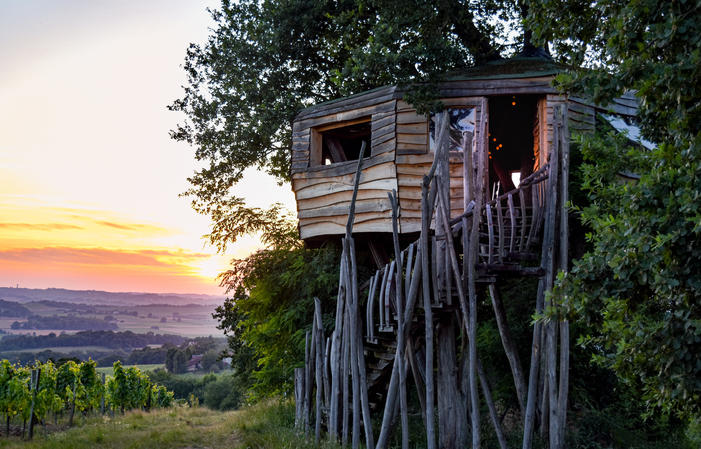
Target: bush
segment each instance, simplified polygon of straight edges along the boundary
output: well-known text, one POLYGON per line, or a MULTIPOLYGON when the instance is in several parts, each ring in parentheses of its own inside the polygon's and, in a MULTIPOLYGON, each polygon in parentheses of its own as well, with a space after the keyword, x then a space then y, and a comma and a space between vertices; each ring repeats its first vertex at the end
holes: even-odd
POLYGON ((230 375, 222 375, 217 377, 215 381, 207 384, 204 390, 204 405, 211 409, 223 411, 237 409, 243 401, 245 396, 245 390, 241 388, 236 382, 234 377, 230 375))

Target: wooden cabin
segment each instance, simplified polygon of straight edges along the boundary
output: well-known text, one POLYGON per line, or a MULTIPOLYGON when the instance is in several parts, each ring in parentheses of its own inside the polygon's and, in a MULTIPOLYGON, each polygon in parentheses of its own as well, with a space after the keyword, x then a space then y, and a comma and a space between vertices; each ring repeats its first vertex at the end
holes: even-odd
MULTIPOLYGON (((305 369, 296 370, 295 385, 298 422, 310 423, 313 384, 316 372, 316 438, 319 442, 323 414, 330 434, 348 436, 349 370, 353 379, 353 439, 357 444, 362 410, 366 445, 374 448, 371 411, 384 411, 377 447, 386 448, 397 404, 408 422, 406 400, 397 391, 406 389, 404 360, 409 363, 429 440, 435 439, 433 429, 436 421, 439 447, 467 447, 468 408, 479 411, 483 397, 502 449, 507 447, 485 375, 477 367, 477 297, 490 297, 512 374, 526 441, 531 441, 537 420, 542 437, 548 428, 551 447, 563 447, 569 383, 569 322, 534 323, 530 370, 525 371, 512 340, 499 287, 504 279, 523 275, 539 280, 535 314, 541 314, 546 307, 558 307, 548 295, 558 270, 567 271, 569 262, 568 188, 569 144, 571 132, 592 132, 597 125, 596 114, 635 117, 637 108, 636 98, 629 94, 602 108, 582 99, 561 95, 550 85, 555 75, 567 68, 543 57, 515 57, 456 72, 440 86, 440 97, 448 112, 439 117, 419 115, 403 98, 404 92, 392 85, 302 110, 294 120, 291 175, 297 205, 301 238, 311 246, 345 236, 362 143, 367 147, 360 174, 352 231, 345 242, 343 259, 353 266, 355 241, 367 243, 379 269, 363 287, 343 262, 334 332, 325 339, 320 301, 316 300, 314 327, 305 369), (398 197, 398 238, 401 248, 393 244, 392 205, 387 193, 396 190, 398 197), (427 199, 423 212, 424 230, 422 224, 422 197, 427 199)), ((480 434, 479 412, 470 416, 471 435, 480 434)))
MULTIPOLYGON (((391 208, 387 193, 396 189, 400 203, 399 232, 406 242, 414 239, 420 228, 421 177, 427 173, 434 158, 435 118, 417 114, 411 106, 402 100, 404 91, 393 85, 312 106, 301 111, 294 120, 291 172, 292 188, 296 196, 300 235, 310 246, 344 235, 353 187, 353 181, 362 142, 367 144, 358 194, 354 227, 355 238, 372 235, 376 243, 378 236, 391 236, 391 208)), ((567 67, 542 57, 517 57, 492 62, 453 73, 440 88, 441 101, 450 112, 450 189, 451 217, 459 216, 464 211, 463 190, 463 153, 466 148, 489 158, 488 169, 482 174, 485 200, 517 187, 517 183, 546 163, 552 141, 553 105, 566 104, 570 130, 582 132, 593 130, 597 111, 610 111, 627 116, 635 115, 637 104, 634 96, 625 96, 606 108, 599 108, 579 98, 562 96, 551 85, 553 78, 567 67)))

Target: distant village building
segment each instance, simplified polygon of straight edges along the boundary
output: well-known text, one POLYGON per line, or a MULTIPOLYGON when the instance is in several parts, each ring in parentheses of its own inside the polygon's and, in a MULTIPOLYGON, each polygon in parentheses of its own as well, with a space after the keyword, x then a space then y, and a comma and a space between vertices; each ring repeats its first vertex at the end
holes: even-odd
POLYGON ((204 354, 198 354, 200 355, 193 355, 191 359, 188 362, 187 370, 188 372, 192 372, 203 369, 202 368, 201 362, 203 355, 204 354))

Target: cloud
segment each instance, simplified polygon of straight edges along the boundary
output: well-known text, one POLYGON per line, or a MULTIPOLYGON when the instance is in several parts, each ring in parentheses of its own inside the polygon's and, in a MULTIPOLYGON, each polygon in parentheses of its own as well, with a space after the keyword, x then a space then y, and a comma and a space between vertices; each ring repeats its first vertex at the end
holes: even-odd
POLYGON ((82 226, 60 223, 0 223, 0 229, 17 230, 25 230, 46 231, 84 229, 82 226))
POLYGON ((144 231, 155 231, 159 232, 166 231, 164 228, 157 226, 142 224, 133 224, 119 223, 108 221, 92 220, 97 224, 122 230, 143 232, 144 231))
POLYGON ((210 258, 210 254, 188 252, 188 251, 155 250, 151 249, 143 250, 120 250, 100 248, 50 247, 43 248, 19 248, 0 251, 0 261, 40 266, 50 264, 79 265, 95 267, 100 266, 121 266, 163 268, 169 268, 179 271, 193 263, 210 258))

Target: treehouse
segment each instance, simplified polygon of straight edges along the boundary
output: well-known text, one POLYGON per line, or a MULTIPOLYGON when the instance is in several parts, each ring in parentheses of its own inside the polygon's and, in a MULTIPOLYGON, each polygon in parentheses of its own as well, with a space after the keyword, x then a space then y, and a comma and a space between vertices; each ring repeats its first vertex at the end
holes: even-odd
MULTIPOLYGON (((535 427, 554 449, 564 448, 569 382, 569 328, 566 319, 534 323, 529 370, 522 364, 508 322, 499 287, 506 278, 521 276, 531 285, 537 283, 536 315, 560 307, 547 292, 552 290, 557 271, 567 271, 569 264, 568 183, 570 134, 593 132, 602 120, 616 130, 636 115, 637 103, 631 94, 602 107, 580 98, 561 95, 550 85, 555 75, 566 68, 545 57, 518 57, 489 63, 454 73, 439 88, 445 111, 431 116, 420 115, 403 98, 404 92, 396 87, 385 87, 304 109, 294 119, 291 176, 297 203, 300 235, 311 246, 344 237, 335 327, 330 337, 324 335, 320 302, 316 301, 314 324, 305 365, 294 373, 298 420, 308 427, 312 413, 312 391, 316 382, 316 437, 319 442, 322 421, 330 432, 347 440, 352 422, 353 447, 358 447, 361 416, 367 447, 385 448, 399 412, 404 433, 407 428, 406 376, 410 372, 419 400, 429 448, 438 447, 467 447, 468 434, 472 434, 473 447, 479 447, 480 407, 486 405, 501 448, 507 448, 501 423, 510 406, 493 401, 488 376, 479 361, 477 342, 477 303, 488 296, 512 375, 519 408, 511 414, 522 423, 524 448, 530 448, 535 427), (359 286, 355 264, 355 243, 368 246, 378 269, 371 279, 359 286), (382 423, 375 447, 371 415, 382 411, 382 423)), ((519 318, 531 322, 531 312, 519 318)))
MULTIPOLYGON (((414 240, 420 228, 421 216, 421 182, 434 160, 436 116, 420 115, 402 99, 405 92, 393 85, 319 104, 301 111, 294 120, 291 165, 292 188, 296 196, 300 235, 311 246, 344 235, 361 143, 367 144, 359 186, 354 223, 355 238, 371 243, 371 249, 378 262, 386 261, 381 255, 392 233, 391 208, 387 193, 396 190, 399 198, 399 233, 403 242, 414 240)), ((543 57, 517 57, 493 62, 455 72, 440 88, 441 101, 450 113, 450 219, 460 216, 465 208, 463 161, 465 148, 488 161, 482 168, 482 194, 485 201, 512 190, 523 180, 546 164, 553 139, 553 106, 565 105, 569 130, 584 132, 594 129, 596 112, 612 111, 623 116, 636 115, 636 100, 628 95, 601 109, 582 99, 560 95, 551 85, 554 76, 567 67, 543 57)))

